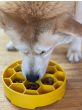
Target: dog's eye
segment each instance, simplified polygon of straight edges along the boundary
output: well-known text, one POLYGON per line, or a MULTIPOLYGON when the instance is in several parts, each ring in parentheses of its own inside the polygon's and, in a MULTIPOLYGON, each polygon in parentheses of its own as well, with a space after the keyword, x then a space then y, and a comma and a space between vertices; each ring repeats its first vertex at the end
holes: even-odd
POLYGON ((41 51, 40 55, 42 55, 46 53, 46 51, 41 51))

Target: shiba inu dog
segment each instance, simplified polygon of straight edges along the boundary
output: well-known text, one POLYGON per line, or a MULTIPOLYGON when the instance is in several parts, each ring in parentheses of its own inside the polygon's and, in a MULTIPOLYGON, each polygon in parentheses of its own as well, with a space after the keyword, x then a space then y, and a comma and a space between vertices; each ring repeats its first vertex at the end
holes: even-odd
POLYGON ((71 43, 70 47, 67 54, 67 57, 69 61, 78 62, 82 57, 81 53, 81 49, 82 25, 82 2, 62 2, 57 1, 51 2, 47 2, 41 1, 43 2, 21 1, 23 2, 16 1, 18 2, 0 2, 0 27, 2 27, 6 33, 10 37, 11 41, 8 43, 7 48, 9 50, 13 50, 17 49, 19 51, 23 54, 22 65, 22 71, 24 75, 27 79, 31 81, 35 81, 39 79, 40 78, 42 78, 46 70, 51 54, 55 47, 61 44, 66 43, 71 43))

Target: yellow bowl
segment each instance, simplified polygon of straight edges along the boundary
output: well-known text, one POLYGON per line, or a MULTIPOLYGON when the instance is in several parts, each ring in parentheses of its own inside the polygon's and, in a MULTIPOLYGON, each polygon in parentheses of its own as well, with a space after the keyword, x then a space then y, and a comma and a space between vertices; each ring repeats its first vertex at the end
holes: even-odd
POLYGON ((21 61, 18 61, 14 63, 7 67, 3 73, 3 84, 5 93, 7 97, 11 102, 13 104, 19 107, 31 109, 33 109, 37 107, 45 106, 53 103, 57 101, 58 101, 63 98, 65 92, 66 82, 66 76, 65 72, 62 68, 62 67, 55 63, 56 62, 50 61, 49 63, 46 74, 44 75, 44 79, 45 77, 49 77, 53 78, 54 82, 52 85, 43 84, 42 81, 43 80, 37 80, 39 81, 35 82, 39 84, 39 88, 36 90, 34 90, 26 89, 26 84, 27 84, 31 83, 27 81, 26 80, 23 76, 21 70, 21 61), (21 82, 13 82, 18 78, 23 81, 21 82))

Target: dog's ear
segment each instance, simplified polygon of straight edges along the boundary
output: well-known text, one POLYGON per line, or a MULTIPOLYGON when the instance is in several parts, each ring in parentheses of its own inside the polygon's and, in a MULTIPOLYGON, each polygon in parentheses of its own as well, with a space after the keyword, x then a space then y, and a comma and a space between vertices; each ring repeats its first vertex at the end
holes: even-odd
POLYGON ((62 16, 57 17, 57 31, 59 32, 63 32, 70 35, 78 37, 82 37, 82 24, 81 24, 74 19, 71 15, 67 14, 64 13, 62 16))

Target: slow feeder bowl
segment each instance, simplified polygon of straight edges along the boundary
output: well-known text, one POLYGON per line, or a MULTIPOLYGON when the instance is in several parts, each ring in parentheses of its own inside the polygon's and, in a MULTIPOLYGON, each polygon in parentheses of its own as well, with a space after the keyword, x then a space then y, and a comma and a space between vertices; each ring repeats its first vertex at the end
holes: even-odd
POLYGON ((7 97, 10 101, 13 104, 19 107, 31 109, 35 109, 34 108, 48 105, 60 100, 63 98, 65 92, 66 80, 66 76, 64 71, 61 66, 60 66, 54 62, 52 61, 50 61, 45 75, 44 76, 41 80, 36 81, 36 84, 34 85, 30 82, 25 79, 22 74, 21 69, 21 61, 18 61, 14 63, 7 67, 3 74, 3 84, 5 93, 7 97))

